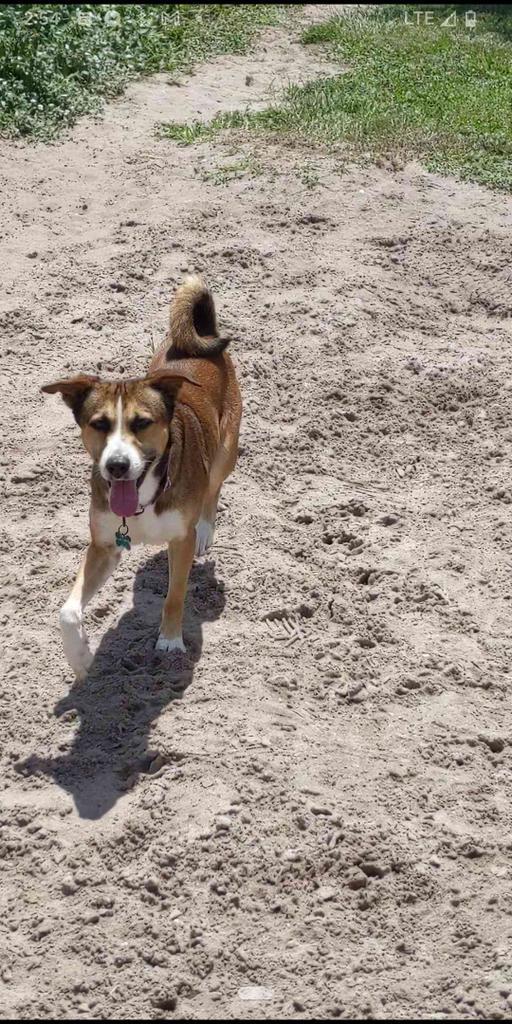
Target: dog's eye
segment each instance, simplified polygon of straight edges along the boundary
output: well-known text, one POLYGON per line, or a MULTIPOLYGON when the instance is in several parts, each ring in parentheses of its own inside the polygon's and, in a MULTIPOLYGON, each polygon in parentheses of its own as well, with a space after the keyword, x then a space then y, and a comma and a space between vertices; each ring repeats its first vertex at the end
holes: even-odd
POLYGON ((111 428, 111 422, 106 415, 90 421, 90 426, 97 430, 101 432, 108 432, 111 428))
POLYGON ((153 421, 149 418, 140 416, 136 416, 131 422, 131 428, 134 432, 138 432, 143 430, 147 428, 152 425, 153 421))

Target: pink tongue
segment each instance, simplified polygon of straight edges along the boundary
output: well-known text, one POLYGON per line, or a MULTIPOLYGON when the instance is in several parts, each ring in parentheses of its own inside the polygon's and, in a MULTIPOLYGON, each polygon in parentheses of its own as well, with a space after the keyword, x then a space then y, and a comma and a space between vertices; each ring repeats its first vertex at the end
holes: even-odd
POLYGON ((110 501, 110 506, 113 513, 121 517, 129 517, 135 514, 138 507, 138 492, 135 480, 113 480, 111 484, 110 501))

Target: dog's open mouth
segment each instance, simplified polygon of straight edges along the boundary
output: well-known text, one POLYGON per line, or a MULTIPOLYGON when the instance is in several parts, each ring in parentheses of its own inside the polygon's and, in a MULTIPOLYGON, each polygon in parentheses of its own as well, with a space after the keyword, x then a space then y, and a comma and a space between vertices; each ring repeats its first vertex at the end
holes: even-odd
POLYGON ((111 510, 115 515, 126 518, 134 515, 138 508, 139 504, 139 488, 143 481, 146 472, 143 472, 136 481, 127 479, 120 480, 112 479, 109 481, 110 489, 110 506, 111 510))
POLYGON ((132 517, 137 510, 139 504, 138 491, 138 481, 134 480, 118 480, 114 479, 110 481, 110 507, 112 512, 121 517, 132 517))

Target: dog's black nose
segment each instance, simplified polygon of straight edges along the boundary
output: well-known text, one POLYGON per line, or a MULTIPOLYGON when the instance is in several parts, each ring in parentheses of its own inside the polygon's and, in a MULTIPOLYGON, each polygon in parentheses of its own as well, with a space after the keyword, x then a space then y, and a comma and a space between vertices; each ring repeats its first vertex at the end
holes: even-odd
POLYGON ((130 460, 125 456, 117 455, 119 456, 112 456, 106 463, 106 468, 109 474, 115 479, 121 479, 126 476, 130 467, 130 460))

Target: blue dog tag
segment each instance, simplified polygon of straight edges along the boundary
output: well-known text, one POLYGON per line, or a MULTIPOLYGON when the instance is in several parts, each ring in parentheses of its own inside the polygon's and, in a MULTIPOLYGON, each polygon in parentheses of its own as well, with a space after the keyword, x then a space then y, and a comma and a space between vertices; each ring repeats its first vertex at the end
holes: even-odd
POLYGON ((129 535, 129 530, 124 517, 123 522, 121 527, 119 527, 115 534, 115 539, 116 545, 120 548, 125 549, 129 551, 131 548, 131 539, 129 535))

